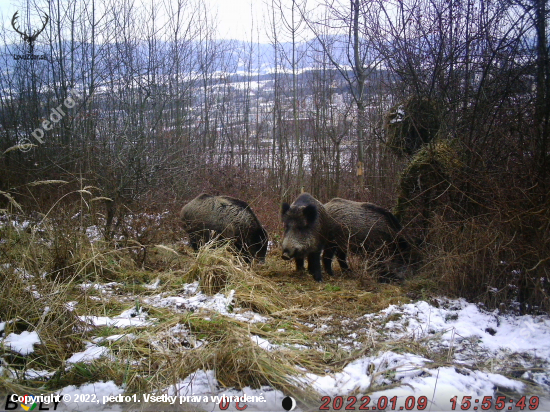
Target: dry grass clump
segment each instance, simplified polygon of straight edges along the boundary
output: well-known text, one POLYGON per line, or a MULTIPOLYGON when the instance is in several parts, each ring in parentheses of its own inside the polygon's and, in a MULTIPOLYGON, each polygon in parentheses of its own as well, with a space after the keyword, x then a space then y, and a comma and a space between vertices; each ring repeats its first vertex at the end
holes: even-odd
POLYGON ((268 351, 263 349, 251 340, 250 333, 244 328, 230 328, 220 341, 203 350, 200 356, 205 356, 202 360, 203 368, 215 370, 217 379, 223 386, 241 388, 248 386, 258 388, 264 385, 270 385, 279 389, 285 393, 291 394, 303 400, 314 398, 315 394, 307 390, 305 386, 297 385, 297 377, 302 375, 290 361, 285 352, 277 351, 268 351))
POLYGON ((542 259, 538 259, 533 255, 533 264, 529 264, 529 255, 535 252, 518 233, 511 233, 497 220, 489 221, 480 217, 454 222, 447 221, 440 216, 436 215, 430 220, 431 228, 426 241, 426 262, 421 274, 435 280, 439 293, 463 297, 473 302, 482 302, 490 308, 514 308, 528 310, 548 310, 550 306, 549 288, 547 280, 550 273, 547 262, 542 259))
POLYGON ((248 308, 263 314, 269 314, 280 310, 286 306, 285 302, 274 282, 259 275, 238 255, 233 251, 231 241, 211 241, 202 247, 197 254, 196 260, 187 274, 185 278, 190 281, 198 279, 201 290, 208 294, 213 294, 224 291, 228 292, 235 290, 234 298, 239 306, 248 308))
POLYGON ((80 279, 89 277, 113 280, 117 278, 120 273, 135 270, 136 266, 131 256, 130 249, 115 249, 111 243, 99 240, 92 241, 84 231, 75 226, 77 222, 66 222, 62 219, 30 221, 23 216, 7 215, 7 225, 0 227, 0 236, 4 241, 0 246, 0 252, 7 263, 37 278, 50 280, 54 282, 70 282, 75 279, 80 279), (17 221, 25 221, 25 229, 13 228, 11 224, 18 225, 17 221))
MULTIPOLYGON (((319 399, 319 395, 302 383, 299 378, 304 374, 296 367, 303 365, 315 365, 314 370, 323 370, 322 353, 315 359, 309 358, 306 353, 289 348, 282 350, 267 350, 262 348, 251 339, 251 334, 258 335, 263 335, 262 331, 250 325, 230 320, 220 320, 216 322, 218 340, 202 347, 193 354, 189 353, 187 357, 195 360, 196 369, 215 370, 217 379, 223 387, 242 389, 247 386, 258 388, 264 385, 269 385, 304 401, 319 399)), ((198 324, 193 321, 195 329, 198 324)))
POLYGON ((376 250, 372 251, 365 251, 353 259, 358 261, 359 270, 358 279, 360 287, 364 290, 372 290, 376 288, 377 283, 386 283, 401 282, 405 280, 410 279, 414 276, 414 271, 418 265, 416 246, 409 241, 409 250, 401 251, 392 244, 385 243, 376 250))
POLYGON ((186 279, 190 281, 198 280, 201 288, 204 292, 211 295, 219 292, 225 288, 231 275, 230 272, 236 272, 240 274, 241 268, 239 257, 235 255, 232 249, 230 241, 219 241, 215 240, 209 242, 202 247, 197 254, 195 262, 187 274, 186 279))
MULTIPOLYGON (((128 379, 132 379, 136 380, 140 377, 128 373, 128 364, 122 364, 116 359, 111 359, 103 357, 88 363, 77 363, 73 365, 67 370, 60 370, 45 384, 46 388, 56 389, 71 385, 79 386, 87 383, 113 380, 118 386, 128 384, 128 379)), ((145 385, 142 385, 143 389, 146 390, 145 385)))
MULTIPOLYGON (((9 215, 7 224, 3 228, 0 224, 0 237, 4 242, 0 244, 0 253, 7 263, 43 281, 49 281, 62 284, 78 281, 139 283, 148 282, 158 276, 142 267, 136 256, 142 254, 144 246, 149 248, 148 261, 153 263, 157 271, 171 271, 189 268, 189 259, 171 248, 158 245, 144 245, 128 242, 128 246, 121 247, 117 242, 94 238, 90 239, 89 234, 77 226, 79 222, 61 220, 36 222, 31 221, 25 230, 16 230, 9 224, 15 216, 9 215)), ((25 217, 19 217, 19 221, 23 221, 25 217)))
POLYGON ((24 331, 31 332, 35 331, 39 336, 41 343, 35 345, 35 351, 26 356, 11 351, 8 347, 0 348, 3 358, 13 370, 20 371, 21 378, 26 369, 49 370, 55 370, 62 366, 63 360, 84 348, 82 340, 83 324, 74 312, 67 307, 66 302, 70 300, 67 288, 57 283, 35 278, 23 271, 7 269, 3 271, 0 281, 0 320, 6 322, 4 336, 14 333, 19 334, 24 331))

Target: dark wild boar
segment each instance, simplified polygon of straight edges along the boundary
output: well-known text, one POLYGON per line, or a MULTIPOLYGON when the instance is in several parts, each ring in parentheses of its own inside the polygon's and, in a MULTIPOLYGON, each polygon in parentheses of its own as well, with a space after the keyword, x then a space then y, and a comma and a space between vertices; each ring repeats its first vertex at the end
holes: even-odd
POLYGON ((196 252, 201 245, 207 242, 213 237, 218 237, 222 239, 234 239, 235 247, 249 263, 252 257, 264 262, 267 251, 268 243, 268 237, 267 233, 250 207, 246 202, 229 196, 214 196, 206 194, 201 194, 184 206, 180 213, 180 217, 189 236, 191 246, 196 252))
MULTIPOLYGON (((302 193, 290 206, 287 202, 282 204, 281 214, 284 227, 284 234, 282 244, 282 258, 286 260, 295 259, 297 271, 304 270, 304 259, 308 259, 308 270, 316 281, 322 281, 321 260, 321 254, 325 248, 334 248, 333 239, 340 233, 335 221, 328 216, 322 204, 308 193, 302 193)), ((331 266, 325 268, 328 274, 332 275, 331 266)))

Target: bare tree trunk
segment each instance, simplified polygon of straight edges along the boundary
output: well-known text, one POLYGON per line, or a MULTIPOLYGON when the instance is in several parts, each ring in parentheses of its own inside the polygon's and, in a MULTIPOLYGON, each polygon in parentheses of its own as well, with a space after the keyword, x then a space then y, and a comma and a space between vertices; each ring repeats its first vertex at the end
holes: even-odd
POLYGON ((535 4, 535 22, 537 43, 536 44, 536 75, 535 120, 537 128, 537 135, 538 145, 537 152, 539 173, 544 177, 548 172, 550 167, 549 156, 549 147, 548 143, 549 137, 550 105, 550 64, 547 37, 547 5, 546 0, 533 0, 535 4))

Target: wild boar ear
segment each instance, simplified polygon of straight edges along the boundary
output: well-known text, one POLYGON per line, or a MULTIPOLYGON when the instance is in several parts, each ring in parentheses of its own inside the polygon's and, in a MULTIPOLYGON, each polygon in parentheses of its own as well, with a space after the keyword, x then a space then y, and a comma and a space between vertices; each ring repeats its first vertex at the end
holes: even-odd
POLYGON ((290 209, 290 205, 287 203, 283 203, 282 205, 281 212, 281 216, 284 216, 289 209, 290 209))
POLYGON ((306 221, 309 223, 313 223, 317 216, 317 208, 313 205, 308 205, 303 209, 303 213, 306 218, 306 221))

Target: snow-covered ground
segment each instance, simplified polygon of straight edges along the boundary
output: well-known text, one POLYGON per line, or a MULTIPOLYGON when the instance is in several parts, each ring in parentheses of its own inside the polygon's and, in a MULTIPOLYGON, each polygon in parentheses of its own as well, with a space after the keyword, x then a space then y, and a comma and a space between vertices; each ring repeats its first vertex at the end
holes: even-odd
MULTIPOLYGON (((374 334, 373 339, 388 341, 411 340, 421 342, 432 352, 446 351, 449 365, 441 365, 428 358, 410 353, 396 353, 392 351, 381 351, 374 356, 362 357, 350 363, 340 372, 333 375, 316 375, 308 372, 299 381, 312 387, 322 396, 329 397, 334 402, 334 397, 368 393, 371 399, 370 408, 378 404, 380 398, 395 399, 397 409, 405 405, 406 398, 418 400, 425 395, 427 404, 426 410, 437 411, 451 410, 451 399, 458 396, 458 406, 465 395, 480 404, 486 396, 494 397, 493 405, 498 395, 507 394, 506 402, 514 401, 513 406, 525 394, 527 404, 533 393, 533 387, 537 387, 539 399, 538 410, 550 410, 550 372, 547 367, 550 360, 550 318, 543 316, 528 316, 500 315, 496 312, 487 312, 463 300, 452 300, 440 299, 437 307, 423 301, 398 306, 393 305, 377 313, 364 315, 365 325, 364 334, 374 334), (525 371, 515 380, 491 371, 505 369, 506 363, 519 359, 525 371)), ((213 371, 200 371, 178 384, 178 391, 196 395, 225 393, 216 387, 213 371)), ((282 410, 279 402, 285 395, 273 390, 271 394, 277 400, 268 406, 256 404, 252 410, 282 410)), ((278 350, 282 347, 257 336, 251 336, 252 340, 266 351, 278 350)), ((255 395, 266 391, 262 390, 243 390, 238 394, 255 395)), ((208 405, 207 410, 213 410, 213 405, 208 405)))
MULTIPOLYGON (((437 299, 431 302, 419 301, 411 304, 393 305, 379 312, 365 315, 355 320, 363 323, 365 327, 357 329, 349 340, 388 342, 410 341, 419 343, 424 350, 422 355, 404 351, 381 350, 375 354, 355 359, 336 374, 316 375, 305 370, 296 383, 309 386, 320 394, 319 405, 309 405, 318 409, 327 399, 332 406, 336 396, 344 396, 344 406, 349 404, 348 396, 356 396, 358 408, 363 394, 370 396, 370 408, 393 398, 398 410, 415 400, 417 408, 423 395, 427 406, 425 410, 438 411, 451 410, 451 399, 458 396, 458 406, 464 396, 469 396, 480 405, 485 397, 492 397, 493 405, 498 395, 514 400, 513 406, 525 394, 527 405, 531 396, 538 395, 540 400, 537 410, 550 410, 550 319, 546 316, 500 314, 496 311, 486 311, 475 305, 462 300, 437 299), (518 371, 516 378, 510 378, 510 369, 518 371)), ((286 395, 272 388, 234 390, 221 387, 212 370, 198 370, 175 384, 165 388, 163 393, 168 396, 195 396, 200 398, 182 398, 185 405, 194 405, 207 410, 220 410, 212 396, 251 396, 265 401, 249 402, 247 410, 283 410, 281 404, 286 395)), ((249 311, 229 310, 233 300, 233 292, 211 296, 203 294, 196 283, 183 285, 183 292, 174 297, 164 293, 143 298, 144 305, 170 308, 175 311, 186 310, 213 312, 247 322, 265 322, 269 318, 249 311)), ((133 339, 132 334, 125 335, 122 330, 130 325, 146 327, 154 324, 155 319, 149 318, 146 312, 132 309, 113 317, 80 317, 83 321, 91 325, 107 325, 120 329, 120 334, 88 341, 86 350, 75 354, 65 362, 68 367, 77 362, 90 362, 102 356, 112 356, 108 347, 96 345, 104 340, 133 339)), ((60 410, 121 410, 125 402, 116 402, 103 405, 103 396, 123 394, 125 389, 110 382, 95 382, 78 388, 71 386, 57 392, 64 394, 95 394, 100 404, 80 405, 70 402, 63 403, 60 410)), ((40 340, 36 332, 24 332, 0 338, 0 345, 20 354, 29 354, 40 340)), ((251 335, 251 339, 262 349, 268 351, 286 350, 284 346, 272 343, 258 336, 251 335)), ((107 291, 114 284, 96 285, 84 284, 82 288, 92 288, 100 292, 107 291)), ((169 335, 187 334, 185 325, 179 325, 170 330, 169 335)), ((313 330, 323 331, 331 327, 327 324, 309 326, 313 330)), ((45 371, 26 371, 29 376, 48 376, 45 371)), ((227 410, 237 410, 234 402, 227 410)), ((194 348, 204 343, 195 342, 194 348)))

